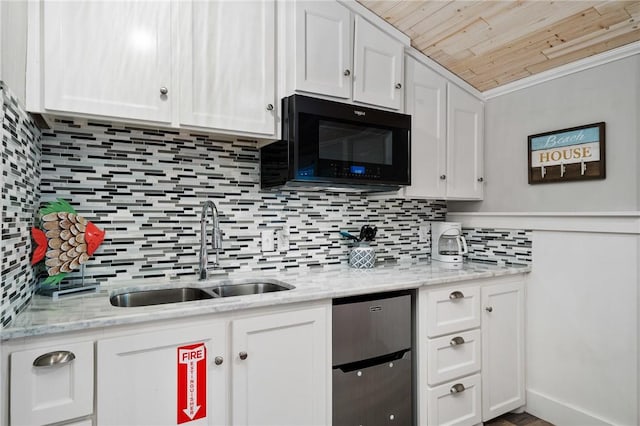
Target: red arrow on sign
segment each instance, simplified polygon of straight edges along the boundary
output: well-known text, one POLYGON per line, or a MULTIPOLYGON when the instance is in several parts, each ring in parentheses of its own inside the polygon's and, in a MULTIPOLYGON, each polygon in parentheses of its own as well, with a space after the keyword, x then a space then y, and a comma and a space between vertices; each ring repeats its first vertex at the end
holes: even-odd
POLYGON ((198 344, 183 346, 177 348, 178 361, 177 370, 178 374, 177 387, 177 425, 206 417, 206 348, 203 342, 198 344))

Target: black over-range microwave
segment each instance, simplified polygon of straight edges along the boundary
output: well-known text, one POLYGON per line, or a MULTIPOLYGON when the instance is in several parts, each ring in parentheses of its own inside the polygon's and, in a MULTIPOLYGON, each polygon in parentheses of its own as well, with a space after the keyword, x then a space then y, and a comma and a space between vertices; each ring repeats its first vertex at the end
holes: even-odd
POLYGON ((261 148, 261 185, 263 189, 272 188, 325 189, 343 191, 391 191, 410 184, 411 115, 403 114, 336 102, 300 95, 292 95, 282 100, 282 139, 261 148))

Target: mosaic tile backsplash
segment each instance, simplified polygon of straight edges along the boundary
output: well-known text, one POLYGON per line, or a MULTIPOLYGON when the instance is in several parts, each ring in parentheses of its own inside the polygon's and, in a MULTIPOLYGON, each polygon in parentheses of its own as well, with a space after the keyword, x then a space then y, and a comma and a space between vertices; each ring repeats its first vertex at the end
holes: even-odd
POLYGON ((375 243, 378 261, 428 260, 430 253, 430 241, 419 241, 418 225, 434 220, 444 220, 447 208, 444 201, 381 199, 353 194, 261 191, 259 185, 259 151, 253 141, 239 140, 230 141, 186 130, 154 130, 82 119, 57 119, 52 130, 43 132, 41 202, 46 203, 60 197, 69 200, 79 213, 106 231, 105 241, 87 265, 85 275, 89 283, 109 284, 140 278, 164 279, 196 274, 198 267, 201 204, 208 199, 216 202, 223 234, 223 249, 218 262, 225 272, 317 267, 348 262, 349 243, 338 234, 341 229, 357 233, 363 224, 377 225, 378 233, 375 243), (288 235, 290 249, 261 253, 260 233, 264 230, 285 231, 288 235))
POLYGON ((469 254, 465 255, 465 259, 481 262, 485 262, 500 265, 513 265, 515 264, 532 265, 532 244, 531 231, 527 230, 494 229, 488 228, 473 228, 467 229, 463 228, 462 232, 467 242, 469 254))
POLYGON ((0 102, 2 107, 0 114, 2 148, 1 155, 1 180, 2 240, 1 246, 0 321, 1 326, 6 326, 28 303, 35 289, 36 278, 30 265, 31 245, 30 230, 34 223, 36 210, 39 203, 40 161, 40 132, 31 117, 26 113, 10 90, 0 80, 0 102))

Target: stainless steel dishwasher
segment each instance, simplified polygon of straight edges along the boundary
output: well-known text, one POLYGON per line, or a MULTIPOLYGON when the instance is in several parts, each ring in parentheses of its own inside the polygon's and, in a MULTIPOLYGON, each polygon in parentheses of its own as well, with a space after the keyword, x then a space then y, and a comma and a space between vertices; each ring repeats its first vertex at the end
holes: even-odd
POLYGON ((353 297, 333 300, 333 426, 344 426, 410 425, 415 424, 412 375, 413 365, 411 354, 412 342, 412 295, 408 292, 396 292, 358 297, 353 297))

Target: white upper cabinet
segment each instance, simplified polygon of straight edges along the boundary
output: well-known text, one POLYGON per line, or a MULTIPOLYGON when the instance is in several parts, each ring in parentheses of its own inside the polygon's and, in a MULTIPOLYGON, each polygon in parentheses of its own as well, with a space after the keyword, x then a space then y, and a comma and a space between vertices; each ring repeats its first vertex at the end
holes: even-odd
POLYGON ((354 49, 355 53, 354 68, 355 72, 354 79, 354 101, 401 110, 403 99, 403 69, 404 45, 373 25, 368 22, 360 16, 356 16, 355 23, 354 49))
POLYGON ((406 62, 406 74, 407 78, 406 97, 406 113, 412 115, 411 164, 411 173, 412 185, 404 188, 405 196, 445 198, 446 194, 446 180, 440 177, 446 174, 446 95, 447 83, 445 79, 424 65, 407 55, 406 62))
POLYGON ((352 50, 351 45, 352 25, 351 14, 348 9, 336 2, 330 1, 299 2, 291 4, 294 8, 295 44, 295 56, 296 60, 295 75, 295 90, 299 91, 322 94, 342 98, 351 98, 352 50))
POLYGON ((169 2, 111 1, 46 1, 42 4, 42 38, 43 106, 45 110, 167 122, 171 121, 173 89, 171 85, 171 27, 169 2))
POLYGON ((404 188, 404 195, 410 197, 464 200, 480 200, 483 196, 483 135, 484 109, 483 102, 466 91, 453 84, 421 62, 407 55, 406 62, 407 89, 406 94, 406 113, 412 115, 412 143, 411 186, 404 188))
POLYGON ((85 2, 44 0, 29 3, 30 35, 28 69, 27 108, 31 111, 101 116, 118 120, 134 120, 211 129, 222 133, 245 134, 268 138, 275 138, 277 105, 275 92, 276 82, 276 0, 226 1, 96 1, 85 2))
POLYGON ((371 23, 355 12, 336 1, 285 1, 287 26, 280 38, 286 57, 285 64, 280 71, 285 76, 286 86, 283 97, 293 92, 308 93, 334 98, 343 101, 363 104, 397 110, 403 110, 403 59, 405 42, 371 23))
POLYGON ((483 199, 483 141, 484 107, 482 102, 465 91, 448 82, 448 124, 447 131, 448 135, 447 152, 447 199, 483 199))
POLYGON ((275 97, 275 0, 256 0, 252 1, 190 1, 177 3, 179 10, 179 29, 178 34, 180 49, 179 71, 180 91, 180 124, 225 130, 271 135, 275 135, 275 116, 277 104, 275 97))

